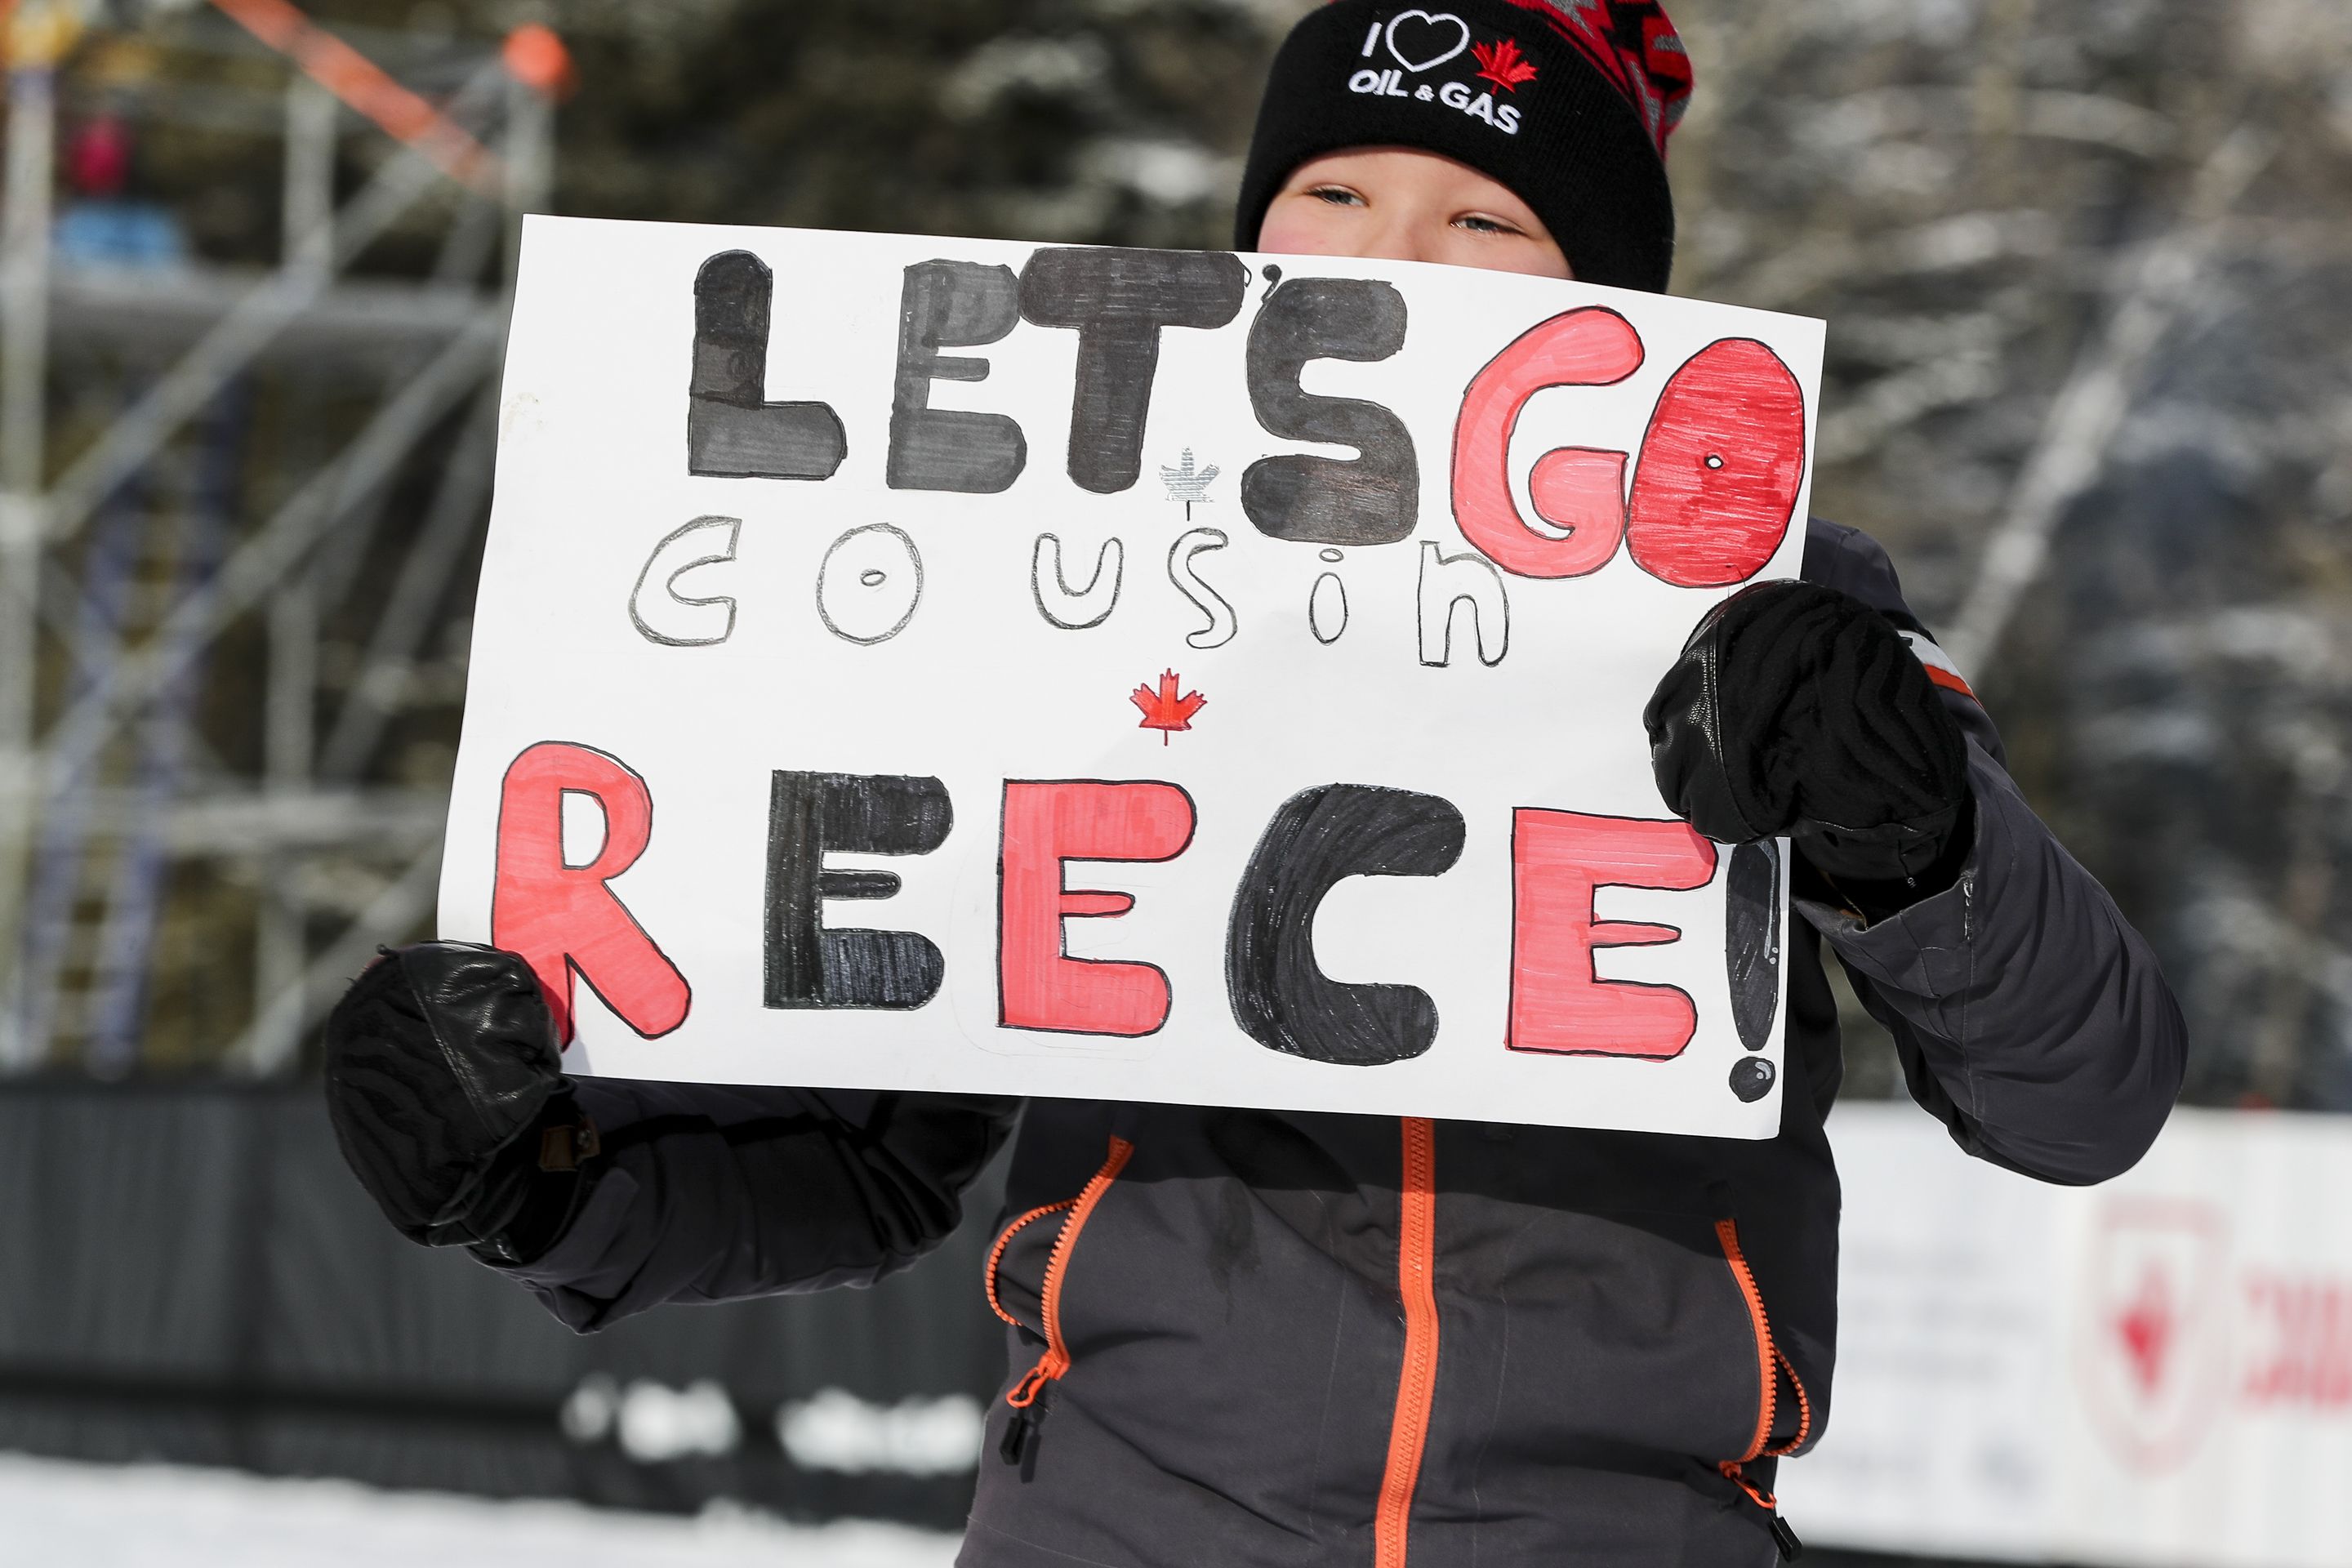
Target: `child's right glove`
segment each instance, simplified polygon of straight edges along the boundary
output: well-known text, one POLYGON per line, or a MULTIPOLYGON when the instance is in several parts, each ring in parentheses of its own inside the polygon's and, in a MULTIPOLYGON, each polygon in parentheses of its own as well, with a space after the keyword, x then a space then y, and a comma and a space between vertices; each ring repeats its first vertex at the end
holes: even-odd
POLYGON ((558 1236, 581 1195, 580 1161, 595 1152, 595 1131, 573 1102, 544 999, 529 964, 513 953, 466 942, 428 942, 385 952, 352 984, 325 1027, 327 1107, 346 1161, 391 1223, 413 1241, 430 1246, 467 1245, 497 1262, 529 1261, 558 1236))
POLYGON ((1723 601, 1702 619, 1643 711, 1656 782, 1666 805, 1709 839, 1734 844, 1780 835, 1861 913, 1874 920, 1951 887, 1966 859, 1975 826, 1964 736, 1916 658, 1887 619, 1857 599, 1820 584, 1783 581, 1750 586, 1723 601))

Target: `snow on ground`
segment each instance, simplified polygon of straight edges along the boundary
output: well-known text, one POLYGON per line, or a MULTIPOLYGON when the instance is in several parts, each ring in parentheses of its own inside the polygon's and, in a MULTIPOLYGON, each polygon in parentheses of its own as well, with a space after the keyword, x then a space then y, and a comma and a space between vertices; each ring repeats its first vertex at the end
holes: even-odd
POLYGON ((440 1494, 387 1492, 344 1481, 262 1479, 236 1472, 152 1465, 100 1466, 0 1453, 0 1560, 13 1568, 410 1568, 481 1563, 518 1568, 949 1568, 956 1551, 956 1537, 864 1521, 800 1528, 740 1510, 688 1519, 607 1510, 557 1501, 494 1501, 440 1494))

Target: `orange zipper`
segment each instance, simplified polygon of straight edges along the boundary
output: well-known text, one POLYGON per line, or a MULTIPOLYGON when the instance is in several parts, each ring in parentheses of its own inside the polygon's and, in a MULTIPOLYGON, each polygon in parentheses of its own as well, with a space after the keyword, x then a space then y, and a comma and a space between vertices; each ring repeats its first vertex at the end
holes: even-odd
POLYGON ((1439 1349, 1439 1326, 1433 1288, 1434 1238, 1434 1130, 1430 1119, 1402 1118, 1403 1172, 1400 1193, 1399 1286, 1405 1316, 1404 1354, 1377 1520, 1375 1568, 1405 1568, 1411 1509, 1425 1444, 1439 1349))
POLYGON ((1736 1462, 1741 1464, 1761 1456, 1768 1443, 1777 1408, 1777 1378, 1776 1353, 1762 1298, 1751 1270, 1743 1255, 1733 1220, 1726 1218, 1716 1221, 1715 1228, 1732 1275, 1744 1298, 1751 1321, 1759 1363, 1759 1409, 1753 1438, 1736 1462))
POLYGON ((1812 1417, 1809 1399, 1793 1366, 1773 1340, 1761 1292, 1741 1248, 1733 1219, 1717 1219, 1715 1228, 1727 1264, 1746 1302, 1757 1347, 1759 1384, 1759 1404, 1757 1426, 1748 1448, 1738 1459, 1718 1462, 1718 1469, 1769 1517, 1771 1534, 1783 1560, 1793 1560, 1802 1550, 1793 1531, 1778 1513, 1777 1498, 1746 1479, 1742 1467, 1758 1458, 1784 1456, 1801 1447, 1810 1435, 1812 1417), (1784 1370, 1800 1405, 1797 1432, 1785 1443, 1775 1447, 1769 1441, 1778 1408, 1778 1381, 1784 1370))
POLYGON ((997 1290, 998 1273, 1003 1255, 1015 1234, 1031 1223, 1046 1215, 1071 1208, 1076 1202, 1074 1198, 1034 1208, 1016 1218, 997 1237, 987 1258, 984 1273, 984 1285, 987 1300, 992 1311, 1010 1326, 1020 1328, 1024 1326, 1002 1305, 997 1290))
MULTIPOLYGON (((1037 1402, 1048 1385, 1069 1370, 1072 1359, 1061 1327, 1060 1300, 1068 1258, 1092 1211, 1130 1158, 1134 1148, 1129 1141, 1113 1135, 1106 1161, 1068 1207, 1070 1211, 1050 1252, 1043 1283, 1041 1313, 1047 1338, 1046 1351, 1004 1397, 1016 1413, 999 1447, 1006 1463, 1017 1463, 1030 1437, 1045 1417, 1045 1406, 1037 1402)), ((991 1262, 992 1305, 994 1260, 1019 1226, 1063 1205, 1057 1205, 1032 1212, 1001 1236, 991 1262)))
POLYGON ((1773 1339, 1761 1293, 1738 1242, 1735 1222, 1727 1218, 1716 1221, 1716 1229, 1727 1263, 1747 1303, 1758 1349, 1760 1395, 1758 1426, 1748 1447, 1737 1462, 1741 1463, 1761 1457, 1779 1457, 1800 1449, 1810 1436, 1812 1415, 1808 1396, 1793 1365, 1773 1339), (1784 1373, 1799 1404, 1799 1423, 1795 1434, 1782 1445, 1767 1447, 1778 1411, 1778 1374, 1784 1373))
POLYGON ((1779 1365, 1786 1373, 1799 1403, 1799 1423, 1796 1432, 1786 1443, 1766 1449, 1766 1457, 1781 1457, 1794 1452, 1802 1447, 1810 1436, 1812 1419, 1809 1398, 1792 1364, 1776 1344, 1773 1352, 1779 1365))

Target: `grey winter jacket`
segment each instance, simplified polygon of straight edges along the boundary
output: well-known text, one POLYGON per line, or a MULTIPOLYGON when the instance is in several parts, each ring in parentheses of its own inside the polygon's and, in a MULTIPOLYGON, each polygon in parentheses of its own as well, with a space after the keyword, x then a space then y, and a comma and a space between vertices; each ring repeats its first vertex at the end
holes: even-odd
MULTIPOLYGON (((1896 1042, 1911 1093, 1970 1153, 2054 1183, 2095 1183, 2130 1167, 2163 1124, 2183 1071, 2183 1022, 2145 943, 2019 797, 1990 721, 1957 679, 1938 682, 1969 739, 1977 831, 1958 885, 1875 923, 1810 900, 1790 949, 1781 1132, 1760 1142, 1191 1107, 831 1093, 583 1079, 577 1089, 605 1141, 593 1188, 558 1243, 515 1274, 562 1321, 583 1332, 662 1302, 711 1300, 868 1281, 916 1258, 959 1223, 961 1194, 1019 1118, 1007 1204, 980 1294, 1006 1321, 1010 1369, 992 1415, 961 1565, 1469 1568, 1475 1563, 1717 1568, 1772 1562, 1769 1499, 1776 1460, 1818 1439, 1831 1407, 1840 1194, 1823 1124, 1843 1075, 1836 1012, 1820 953, 1826 944, 1896 1042)), ((1856 595, 1923 639, 1883 551, 1864 534, 1813 521, 1803 575, 1856 595)))

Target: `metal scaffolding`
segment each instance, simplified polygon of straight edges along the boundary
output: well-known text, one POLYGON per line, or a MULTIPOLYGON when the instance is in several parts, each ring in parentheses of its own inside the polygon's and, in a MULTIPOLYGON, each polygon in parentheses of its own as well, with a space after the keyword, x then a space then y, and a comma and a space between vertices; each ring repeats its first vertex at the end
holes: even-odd
POLYGON ((376 943, 411 935, 429 918, 437 880, 445 782, 388 744, 419 705, 453 708, 451 681, 420 678, 487 515, 496 432, 497 382, 520 214, 544 205, 551 177, 551 35, 467 55, 445 50, 413 90, 285 7, 223 3, 252 37, 212 16, 175 21, 173 45, 289 59, 278 89, 116 90, 112 109, 167 129, 192 113, 263 115, 283 149, 280 256, 271 269, 76 265, 56 247, 62 40, 28 33, 20 9, 8 74, 5 198, 0 196, 0 1073, 75 1068, 111 1078, 163 1065, 152 1025, 166 971, 210 998, 192 1022, 184 1006, 168 1065, 278 1072, 376 943), (425 276, 352 275, 351 265, 397 226, 410 240, 426 216, 443 226, 425 276), (338 200, 336 173, 375 156, 373 172, 338 200))

